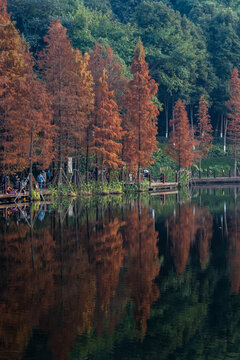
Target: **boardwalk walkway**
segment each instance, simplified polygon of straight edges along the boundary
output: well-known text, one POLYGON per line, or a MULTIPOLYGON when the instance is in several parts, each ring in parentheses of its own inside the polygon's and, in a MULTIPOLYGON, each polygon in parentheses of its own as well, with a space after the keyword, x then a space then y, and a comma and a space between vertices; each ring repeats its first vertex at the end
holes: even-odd
POLYGON ((149 191, 153 192, 168 191, 176 191, 176 190, 178 187, 178 183, 176 182, 167 183, 155 182, 151 182, 150 186, 149 191))
MULTIPOLYGON (((15 202, 16 197, 19 200, 24 201, 28 201, 29 193, 29 192, 24 193, 26 194, 20 194, 22 193, 15 195, 17 194, 0 194, 0 203, 11 203, 15 202)), ((41 192, 42 196, 51 195, 52 192, 50 190, 44 189, 41 192)))
POLYGON ((240 177, 209 177, 205 178, 193 178, 191 182, 193 186, 208 185, 233 184, 240 184, 240 177))

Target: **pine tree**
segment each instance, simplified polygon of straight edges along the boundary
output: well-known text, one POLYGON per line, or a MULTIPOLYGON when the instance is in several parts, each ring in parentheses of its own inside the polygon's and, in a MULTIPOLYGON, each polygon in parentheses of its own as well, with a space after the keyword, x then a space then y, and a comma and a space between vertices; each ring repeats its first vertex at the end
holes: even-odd
POLYGON ((167 149, 169 156, 173 158, 178 165, 179 170, 184 167, 188 167, 192 165, 194 161, 194 157, 192 137, 191 131, 188 119, 186 110, 183 102, 179 99, 175 105, 173 118, 171 122, 173 129, 170 135, 169 142, 167 149))
POLYGON ((99 101, 96 116, 97 121, 97 125, 93 125, 94 135, 94 145, 91 149, 96 155, 98 159, 98 163, 94 165, 101 169, 102 181, 103 183, 103 174, 105 170, 111 171, 111 169, 116 170, 119 166, 123 166, 123 161, 121 160, 121 156, 122 146, 121 141, 123 134, 121 124, 121 120, 117 105, 115 101, 113 92, 109 91, 107 80, 107 75, 105 71, 100 81, 97 94, 99 101))
POLYGON ((237 160, 239 155, 240 141, 240 80, 238 70, 237 68, 234 68, 231 78, 229 82, 230 94, 230 99, 227 104, 229 112, 228 117, 229 121, 228 126, 228 135, 230 143, 233 149, 234 163, 234 174, 236 177, 237 171, 237 160))
MULTIPOLYGON (((196 116, 197 116, 198 123, 197 128, 197 142, 198 140, 197 147, 197 155, 201 163, 201 159, 207 157, 212 143, 212 127, 210 119, 210 115, 208 113, 208 104, 204 97, 203 96, 200 98, 198 112, 196 116)), ((200 167, 201 169, 201 164, 200 167)))
POLYGON ((153 153, 156 148, 157 123, 158 109, 154 103, 152 98, 157 94, 158 87, 155 81, 149 75, 148 65, 145 60, 145 54, 142 42, 140 39, 135 49, 135 53, 131 65, 131 72, 133 75, 133 79, 129 82, 125 97, 126 116, 124 130, 126 127, 127 133, 124 142, 124 158, 126 161, 129 168, 138 171, 138 184, 140 187, 140 171, 142 167, 149 166, 153 161, 153 153))

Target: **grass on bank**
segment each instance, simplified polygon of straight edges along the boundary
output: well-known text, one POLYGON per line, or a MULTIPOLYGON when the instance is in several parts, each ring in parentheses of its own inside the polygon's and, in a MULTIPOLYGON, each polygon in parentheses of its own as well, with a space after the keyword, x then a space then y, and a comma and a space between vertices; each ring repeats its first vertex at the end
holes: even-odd
MULTIPOLYGON (((225 176, 229 176, 229 170, 231 169, 233 177, 234 171, 234 161, 228 145, 227 150, 224 154, 223 145, 223 139, 216 139, 214 138, 212 147, 207 158, 202 160, 201 165, 202 176, 204 177, 207 176, 207 172, 209 169, 209 176, 214 176, 214 169, 216 172, 216 176, 221 176, 224 169, 225 176)), ((174 161, 166 154, 165 149, 167 142, 166 138, 158 138, 159 142, 158 149, 154 155, 154 162, 149 169, 153 179, 160 179, 161 173, 165 173, 165 182, 171 182, 175 180, 176 173, 178 169, 174 161)), ((191 168, 193 169, 197 177, 198 176, 199 164, 197 164, 191 168)), ((240 160, 237 165, 240 169, 240 160)))

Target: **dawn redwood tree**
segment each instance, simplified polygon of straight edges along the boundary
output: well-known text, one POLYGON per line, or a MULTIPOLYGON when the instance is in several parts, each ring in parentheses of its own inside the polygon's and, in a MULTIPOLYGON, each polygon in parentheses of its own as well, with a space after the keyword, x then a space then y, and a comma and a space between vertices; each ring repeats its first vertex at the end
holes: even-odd
POLYGON ((115 170, 120 166, 124 166, 124 162, 121 160, 122 146, 121 142, 123 134, 123 130, 121 126, 121 119, 116 101, 114 99, 114 93, 109 90, 107 82, 107 73, 104 71, 98 87, 97 94, 99 101, 96 111, 96 125, 93 125, 94 137, 94 145, 90 148, 96 155, 98 162, 94 165, 99 169, 101 169, 101 178, 103 184, 103 172, 106 170, 110 171, 115 170))
MULTIPOLYGON (((124 71, 124 67, 117 55, 113 53, 112 47, 107 47, 97 42, 96 41, 90 56, 89 67, 91 71, 93 77, 94 83, 94 91, 96 95, 100 79, 102 76, 104 69, 108 72, 107 82, 109 87, 109 91, 114 91, 114 97, 120 109, 122 108, 123 104, 123 96, 126 89, 127 84, 127 80, 124 71)), ((96 96, 95 101, 97 106, 98 100, 96 96)))
POLYGON ((2 147, 1 148, 1 163, 8 172, 22 171, 29 167, 30 173, 30 187, 31 189, 32 171, 32 166, 33 162, 38 162, 43 168, 47 168, 53 157, 52 146, 52 142, 53 128, 51 124, 52 115, 50 106, 51 102, 44 86, 36 77, 33 70, 34 63, 26 44, 12 24, 4 6, 3 7, 0 16, 0 23, 4 26, 0 26, 1 37, 0 44, 0 85, 0 120, 2 147))
POLYGON ((26 89, 26 96, 29 106, 26 106, 26 111, 21 131, 22 136, 17 137, 17 147, 25 146, 23 154, 25 153, 29 153, 28 160, 29 158, 29 173, 30 193, 31 195, 32 183, 32 167, 34 162, 37 162, 39 166, 44 169, 48 168, 54 157, 53 142, 53 138, 55 134, 55 127, 52 123, 52 114, 53 116, 51 98, 47 92, 45 84, 38 80, 33 70, 33 62, 32 62, 28 52, 26 54, 26 61, 28 64, 28 72, 26 77, 26 81, 28 85, 26 89))
MULTIPOLYGON (((113 91, 114 100, 116 101, 120 111, 123 109, 124 95, 126 88, 127 84, 127 80, 124 73, 124 68, 122 63, 116 54, 114 54, 111 47, 107 47, 97 42, 95 42, 92 53, 91 51, 89 66, 93 77, 94 85, 95 100, 94 107, 95 107, 93 119, 93 124, 97 125, 97 113, 99 105, 101 101, 101 95, 98 90, 100 85, 100 80, 104 71, 107 71, 108 75, 106 79, 110 91, 113 91)), ((98 168, 96 168, 96 178, 98 178, 98 168)), ((98 158, 96 158, 96 163, 98 162, 98 158)))
POLYGON ((239 155, 240 141, 240 80, 238 70, 237 68, 234 68, 231 78, 229 82, 230 94, 230 98, 227 105, 229 111, 228 116, 229 121, 228 124, 228 135, 230 143, 233 149, 234 163, 234 174, 236 177, 237 171, 237 160, 239 155))
POLYGON ((153 99, 158 90, 158 84, 150 77, 147 63, 145 60, 145 54, 142 42, 139 38, 131 65, 131 72, 133 75, 133 79, 129 81, 125 97, 125 104, 126 112, 125 126, 127 133, 124 139, 124 159, 130 169, 137 170, 138 186, 140 186, 140 172, 142 167, 149 166, 153 161, 153 152, 157 148, 156 144, 157 126, 158 107, 154 104, 153 99))
POLYGON ((39 54, 39 67, 41 71, 41 74, 47 85, 47 89, 52 96, 53 106, 53 120, 57 130, 55 141, 55 148, 58 154, 57 158, 58 164, 58 181, 61 185, 63 178, 63 168, 64 160, 66 160, 72 152, 73 148, 72 136, 72 132, 75 127, 76 116, 81 116, 81 112, 79 108, 79 104, 76 100, 77 96, 75 83, 75 75, 74 71, 75 67, 74 52, 69 39, 66 33, 66 29, 62 26, 59 20, 54 19, 51 24, 49 31, 44 40, 46 44, 46 48, 39 54))
POLYGON ((89 69, 89 63, 90 57, 87 51, 83 56, 79 50, 75 50, 74 56, 75 62, 74 72, 75 80, 75 96, 74 96, 76 103, 75 110, 76 108, 76 115, 73 121, 74 121, 72 134, 73 136, 73 141, 75 144, 75 170, 79 169, 78 168, 78 155, 81 148, 85 153, 85 166, 86 182, 88 182, 89 154, 89 149, 92 139, 91 132, 92 125, 94 106, 93 78, 90 70, 89 69))
POLYGON ((208 103, 203 96, 202 96, 199 101, 199 106, 198 111, 196 115, 198 121, 197 128, 197 157, 199 158, 200 164, 200 169, 201 167, 201 159, 207 157, 212 144, 212 127, 209 113, 208 112, 208 103))
POLYGON ((171 119, 171 124, 173 128, 170 135, 169 142, 167 147, 167 151, 170 157, 172 157, 178 166, 179 170, 182 168, 191 166, 194 162, 194 153, 193 146, 192 135, 188 118, 184 103, 179 99, 174 107, 174 115, 172 121, 171 119))
POLYGON ((24 110, 22 105, 21 107, 21 94, 20 90, 24 85, 25 81, 24 76, 26 72, 26 64, 24 60, 24 55, 22 49, 22 42, 19 34, 10 19, 6 6, 6 1, 2 0, 0 2, 0 116, 1 162, 3 168, 9 172, 12 170, 23 170, 23 166, 21 166, 21 160, 18 164, 18 168, 14 168, 16 164, 16 153, 13 155, 13 160, 6 151, 6 142, 12 139, 14 135, 10 132, 9 125, 9 120, 23 119, 24 110))

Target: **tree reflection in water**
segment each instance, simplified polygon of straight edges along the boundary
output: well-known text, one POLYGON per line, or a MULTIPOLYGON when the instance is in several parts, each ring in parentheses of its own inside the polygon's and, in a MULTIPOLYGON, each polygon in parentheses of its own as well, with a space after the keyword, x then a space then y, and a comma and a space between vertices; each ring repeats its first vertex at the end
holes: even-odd
POLYGON ((151 305, 158 297, 157 287, 153 282, 159 271, 157 240, 158 236, 154 228, 154 222, 147 208, 136 202, 117 216, 108 208, 96 207, 96 216, 90 219, 86 210, 80 224, 77 218, 71 223, 69 218, 62 213, 52 213, 48 216, 46 228, 33 229, 29 223, 21 222, 12 226, 12 221, 1 237, 1 285, 2 289, 0 307, 1 314, 0 325, 1 342, 0 355, 13 359, 20 359, 32 334, 32 328, 40 327, 48 336, 48 345, 56 359, 67 359, 72 349, 76 337, 95 330, 99 337, 106 333, 112 332, 125 315, 127 305, 132 300, 134 304, 133 314, 140 336, 144 337, 150 312, 151 305), (123 280, 127 286, 121 285, 123 280))
POLYGON ((228 256, 230 271, 230 279, 232 287, 233 292, 237 295, 239 293, 240 281, 240 212, 237 205, 236 201, 234 201, 234 209, 231 214, 231 218, 230 222, 228 238, 229 238, 229 243, 228 256))
POLYGON ((16 214, 8 215, 4 213, 0 221, 1 231, 0 238, 0 358, 13 360, 35 358, 40 348, 49 352, 49 359, 105 359, 125 359, 146 358, 165 360, 173 358, 196 360, 200 358, 228 358, 229 354, 237 359, 240 352, 239 340, 240 306, 238 295, 240 284, 239 247, 239 220, 238 201, 217 203, 217 210, 213 210, 212 205, 206 206, 207 200, 201 192, 201 207, 196 205, 199 201, 178 204, 174 201, 168 202, 167 197, 163 206, 159 199, 150 201, 130 200, 119 206, 99 200, 90 206, 76 202, 70 209, 62 208, 47 212, 43 220, 36 218, 37 213, 28 211, 25 220, 16 214), (44 334, 44 346, 39 333, 44 334), (31 356, 25 358, 27 350, 31 356))
POLYGON ((201 267, 205 268, 209 260, 209 252, 211 243, 213 223, 212 216, 207 208, 198 208, 193 204, 184 204, 183 206, 179 206, 178 211, 174 210, 174 214, 168 219, 169 234, 171 245, 171 252, 176 270, 179 274, 183 274, 186 268, 187 263, 191 246, 196 241, 200 259, 201 267))

